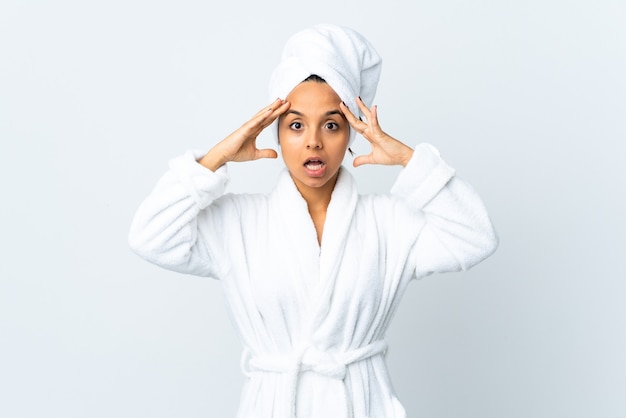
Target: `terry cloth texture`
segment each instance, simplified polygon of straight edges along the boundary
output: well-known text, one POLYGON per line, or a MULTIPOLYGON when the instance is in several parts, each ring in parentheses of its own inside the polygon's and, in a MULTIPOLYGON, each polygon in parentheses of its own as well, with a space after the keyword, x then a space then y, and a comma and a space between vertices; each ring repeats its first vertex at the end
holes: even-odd
MULTIPOLYGON (((359 95, 367 106, 371 106, 380 76, 382 61, 379 55, 367 39, 353 29, 327 24, 320 24, 296 33, 289 38, 283 49, 281 61, 271 75, 269 86, 270 101, 279 98, 284 99, 296 86, 312 74, 322 77, 356 116, 361 116, 355 100, 359 95)), ((277 142, 277 123, 275 122, 271 130, 277 142)), ((351 128, 350 143, 355 139, 355 132, 351 128)))
POLYGON ((246 377, 237 418, 405 418, 405 412, 393 389, 385 361, 386 332, 409 282, 432 273, 465 270, 480 262, 496 249, 497 239, 483 203, 472 187, 459 178, 434 147, 420 143, 407 167, 403 168, 389 194, 359 196, 355 181, 348 170, 341 168, 328 208, 321 246, 306 203, 286 169, 280 175, 275 189, 267 195, 225 193, 228 176, 225 165, 214 173, 195 161, 203 154, 190 152, 173 160, 168 171, 137 210, 129 236, 129 242, 136 253, 151 262, 174 271, 219 279, 231 314, 244 348, 242 367, 246 377))

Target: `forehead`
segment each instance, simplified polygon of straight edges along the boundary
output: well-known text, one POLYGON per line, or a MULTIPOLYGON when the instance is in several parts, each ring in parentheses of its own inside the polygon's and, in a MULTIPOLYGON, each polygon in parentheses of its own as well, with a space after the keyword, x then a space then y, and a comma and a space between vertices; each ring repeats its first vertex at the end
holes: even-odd
POLYGON ((326 83, 322 83, 314 81, 307 81, 299 84, 290 92, 286 98, 291 103, 293 109, 295 107, 306 109, 304 108, 315 108, 324 106, 333 107, 337 107, 341 100, 335 91, 326 83))

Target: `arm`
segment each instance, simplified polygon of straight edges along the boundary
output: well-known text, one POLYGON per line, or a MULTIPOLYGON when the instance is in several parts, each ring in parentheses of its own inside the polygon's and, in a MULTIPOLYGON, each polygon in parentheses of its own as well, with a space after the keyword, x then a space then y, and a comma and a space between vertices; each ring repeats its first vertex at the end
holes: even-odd
POLYGON ((441 159, 437 150, 429 144, 422 144, 416 147, 414 155, 396 181, 391 192, 405 200, 413 210, 423 213, 425 222, 414 245, 411 255, 416 277, 421 277, 436 272, 448 272, 468 269, 485 259, 496 250, 498 243, 497 237, 482 200, 469 184, 455 176, 454 170, 441 159))
MULTIPOLYGON (((201 155, 189 152, 170 161, 170 168, 163 176, 152 191, 139 206, 132 221, 128 239, 131 249, 141 257, 150 262, 165 268, 179 272, 204 276, 216 276, 218 270, 210 258, 209 242, 212 236, 219 236, 218 230, 209 236, 204 236, 198 226, 200 213, 224 193, 228 178, 225 166, 214 173, 196 162, 201 155)), ((220 213, 214 209, 207 221, 220 225, 220 213)))
POLYGON ((414 212, 418 212, 424 221, 410 256, 410 263, 415 266, 415 276, 420 277, 435 272, 443 272, 467 269, 481 261, 495 251, 499 242, 481 199, 469 185, 456 177, 453 169, 441 159, 437 150, 429 144, 421 144, 414 150, 384 132, 378 124, 376 105, 369 110, 359 98, 356 102, 367 119, 367 123, 358 119, 342 104, 342 110, 353 128, 372 144, 371 154, 355 157, 354 167, 364 164, 400 165, 405 167, 392 188, 392 194, 400 196, 414 212))
POLYGON ((171 161, 169 170, 160 180, 152 192, 140 205, 132 222, 128 238, 131 249, 146 260, 163 267, 185 273, 206 276, 218 276, 219 264, 225 260, 221 245, 227 225, 231 222, 226 218, 233 216, 233 211, 223 206, 229 203, 224 199, 217 199, 223 194, 228 180, 225 164, 231 161, 247 161, 263 158, 276 158, 276 151, 256 149, 256 138, 260 132, 288 109, 290 103, 277 99, 272 105, 261 110, 251 119, 215 146, 205 154, 190 152, 171 161))

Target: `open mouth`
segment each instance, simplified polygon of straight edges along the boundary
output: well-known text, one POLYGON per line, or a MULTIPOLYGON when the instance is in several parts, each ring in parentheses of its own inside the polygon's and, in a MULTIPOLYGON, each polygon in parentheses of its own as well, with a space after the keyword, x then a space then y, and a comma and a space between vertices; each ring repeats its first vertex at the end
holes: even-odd
POLYGON ((322 169, 325 165, 324 161, 313 159, 309 159, 311 160, 307 160, 304 164, 304 167, 311 171, 318 171, 322 169))

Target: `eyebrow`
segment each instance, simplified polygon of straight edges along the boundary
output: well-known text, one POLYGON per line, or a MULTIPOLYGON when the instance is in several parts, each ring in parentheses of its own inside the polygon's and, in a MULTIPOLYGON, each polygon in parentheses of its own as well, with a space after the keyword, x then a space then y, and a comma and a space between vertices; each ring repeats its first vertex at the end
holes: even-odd
MULTIPOLYGON (((340 110, 334 109, 336 110, 331 110, 325 113, 324 116, 339 115, 343 117, 344 116, 342 112, 340 110)), ((294 114, 303 118, 304 114, 296 110, 292 109, 291 109, 287 111, 286 114, 294 114)))

